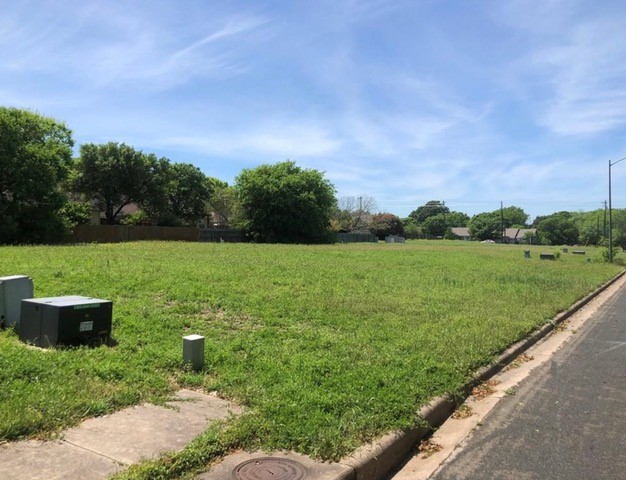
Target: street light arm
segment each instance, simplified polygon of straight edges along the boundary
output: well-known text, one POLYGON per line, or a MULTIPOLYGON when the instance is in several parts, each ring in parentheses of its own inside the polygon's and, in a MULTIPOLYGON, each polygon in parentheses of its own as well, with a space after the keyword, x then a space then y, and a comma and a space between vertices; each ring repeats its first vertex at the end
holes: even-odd
POLYGON ((626 160, 626 157, 622 158, 614 162, 611 162, 609 159, 609 166, 612 166, 622 161, 626 160))

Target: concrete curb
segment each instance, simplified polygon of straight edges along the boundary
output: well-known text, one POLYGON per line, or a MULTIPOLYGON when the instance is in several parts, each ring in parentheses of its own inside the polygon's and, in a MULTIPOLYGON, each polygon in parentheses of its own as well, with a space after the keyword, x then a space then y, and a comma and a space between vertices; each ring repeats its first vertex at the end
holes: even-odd
POLYGON ((623 271, 597 289, 574 304, 567 310, 558 314, 551 323, 546 324, 534 331, 527 337, 513 344, 498 356, 493 363, 481 368, 475 373, 474 378, 467 382, 461 389, 461 395, 455 399, 445 396, 437 397, 419 410, 418 414, 428 425, 408 430, 387 434, 375 442, 360 447, 352 456, 342 459, 339 463, 352 468, 354 472, 353 479, 358 480, 380 480, 400 464, 415 445, 419 441, 445 422, 454 411, 460 400, 465 400, 475 386, 489 379, 500 371, 518 356, 547 335, 558 325, 566 320, 626 274, 626 271, 623 271))

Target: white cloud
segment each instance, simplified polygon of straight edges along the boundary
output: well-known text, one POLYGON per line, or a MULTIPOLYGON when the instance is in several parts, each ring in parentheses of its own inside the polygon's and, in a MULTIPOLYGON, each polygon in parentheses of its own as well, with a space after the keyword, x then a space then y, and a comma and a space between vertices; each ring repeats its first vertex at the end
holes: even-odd
POLYGON ((615 12, 603 10, 585 2, 577 1, 532 1, 525 0, 508 3, 500 11, 502 19, 528 36, 527 53, 514 61, 514 68, 508 72, 513 83, 526 92, 527 99, 533 104, 539 124, 560 135, 591 135, 609 131, 626 124, 626 85, 623 80, 626 73, 626 64, 622 61, 626 56, 626 13, 621 10, 615 12))
POLYGON ((125 81, 127 89, 131 84, 144 90, 168 88, 185 82, 196 76, 230 76, 245 71, 247 56, 242 53, 246 38, 258 32, 252 40, 261 41, 267 33, 268 19, 251 14, 222 14, 206 19, 206 11, 201 15, 188 5, 168 13, 185 21, 186 31, 182 35, 178 25, 172 25, 167 17, 159 16, 130 3, 86 3, 66 4, 60 1, 57 5, 48 4, 27 14, 22 10, 6 11, 0 28, 0 69, 5 68, 16 73, 34 71, 56 76, 70 75, 81 88, 100 88, 119 85, 125 81))
POLYGON ((232 157, 248 156, 261 157, 266 157, 270 162, 290 159, 294 160, 306 157, 332 155, 340 148, 340 141, 322 128, 314 125, 296 125, 282 124, 278 125, 252 128, 235 133, 220 132, 204 134, 196 131, 193 135, 178 135, 153 138, 150 142, 161 148, 187 149, 209 155, 220 155, 232 157))

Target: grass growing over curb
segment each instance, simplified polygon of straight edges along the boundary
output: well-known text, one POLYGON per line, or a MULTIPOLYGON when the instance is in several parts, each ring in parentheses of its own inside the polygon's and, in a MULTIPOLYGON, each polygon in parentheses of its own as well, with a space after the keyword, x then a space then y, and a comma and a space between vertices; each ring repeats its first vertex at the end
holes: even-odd
MULTIPOLYGON (((587 247, 587 257, 564 254, 556 261, 538 261, 538 254, 547 247, 532 247, 533 259, 523 259, 524 247, 441 241, 390 245, 285 246, 281 245, 164 243, 158 242, 50 247, 0 247, 0 275, 27 274, 34 279, 36 297, 76 294, 109 299, 114 302, 113 336, 119 343, 114 347, 39 350, 22 345, 10 329, 0 334, 0 439, 10 440, 57 431, 90 416, 98 415, 143 401, 163 401, 169 393, 183 386, 215 391, 248 407, 252 414, 231 421, 222 439, 212 430, 198 440, 203 448, 191 446, 179 455, 188 471, 208 461, 203 452, 214 451, 216 455, 235 447, 295 450, 318 458, 336 459, 383 432, 416 425, 416 410, 434 396, 456 390, 473 372, 511 344, 619 272, 621 267, 585 260, 593 251, 587 247), (198 374, 180 368, 181 335, 196 333, 206 336, 206 368, 198 374)), ((169 478, 185 470, 155 475, 155 471, 176 463, 176 456, 141 468, 155 470, 148 477, 136 470, 131 478, 169 478)))

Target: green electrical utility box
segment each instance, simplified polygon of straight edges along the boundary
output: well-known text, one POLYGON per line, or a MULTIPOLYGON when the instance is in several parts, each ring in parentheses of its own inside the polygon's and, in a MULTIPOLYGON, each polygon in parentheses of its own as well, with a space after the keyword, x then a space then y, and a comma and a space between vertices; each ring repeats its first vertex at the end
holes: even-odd
POLYGON ((100 344, 108 342, 111 334, 112 322, 112 301, 80 296, 63 296, 59 297, 28 299, 22 300, 20 316, 20 323, 19 334, 22 341, 41 347, 48 347, 60 344, 72 345, 79 344, 100 344))

